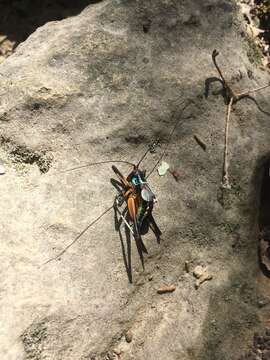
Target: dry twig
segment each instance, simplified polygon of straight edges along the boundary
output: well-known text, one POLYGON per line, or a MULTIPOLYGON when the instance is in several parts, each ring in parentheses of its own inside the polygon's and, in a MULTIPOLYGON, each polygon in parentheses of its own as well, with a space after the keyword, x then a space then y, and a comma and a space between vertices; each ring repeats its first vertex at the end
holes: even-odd
POLYGON ((205 151, 206 151, 207 147, 203 140, 197 135, 195 133, 193 136, 198 145, 205 151))
POLYGON ((231 188, 230 184, 228 171, 229 163, 229 132, 230 120, 232 109, 232 105, 234 104, 243 98, 249 96, 249 94, 262 90, 270 86, 269 84, 250 90, 244 92, 239 94, 235 93, 232 88, 226 80, 221 70, 216 61, 216 58, 219 54, 217 50, 214 50, 212 54, 212 59, 221 79, 226 95, 228 102, 226 115, 225 120, 225 129, 224 150, 223 173, 222 183, 222 187, 227 189, 231 188))
POLYGON ((172 285, 169 286, 165 285, 165 286, 160 287, 157 291, 158 294, 162 294, 174 292, 176 290, 176 286, 172 285))

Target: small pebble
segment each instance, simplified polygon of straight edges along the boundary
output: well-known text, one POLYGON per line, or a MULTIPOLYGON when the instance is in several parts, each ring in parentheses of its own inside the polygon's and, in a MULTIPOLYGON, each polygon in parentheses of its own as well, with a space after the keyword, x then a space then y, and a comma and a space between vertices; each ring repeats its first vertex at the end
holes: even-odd
POLYGON ((196 266, 193 272, 193 274, 197 279, 195 284, 195 288, 198 289, 202 283, 203 283, 212 279, 213 277, 212 275, 208 273, 208 271, 207 267, 204 267, 200 265, 196 266))

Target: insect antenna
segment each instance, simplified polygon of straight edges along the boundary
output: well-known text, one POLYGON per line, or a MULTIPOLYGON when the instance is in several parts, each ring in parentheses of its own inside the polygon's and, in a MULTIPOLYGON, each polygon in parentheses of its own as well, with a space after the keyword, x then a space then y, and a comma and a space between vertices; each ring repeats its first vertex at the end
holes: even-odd
POLYGON ((138 168, 141 163, 145 157, 146 157, 149 152, 154 152, 155 147, 159 145, 160 140, 158 137, 157 139, 152 142, 152 143, 148 145, 148 148, 139 161, 136 166, 138 168))
MULTIPOLYGON (((149 173, 146 178, 150 177, 150 176, 154 171, 164 156, 171 142, 171 140, 176 129, 181 119, 181 116, 180 118, 176 120, 175 124, 170 133, 168 138, 167 143, 162 153, 153 167, 149 173)), ((188 102, 182 109, 183 112, 189 104, 188 102)))
POLYGON ((60 171, 61 173, 66 172, 72 171, 83 168, 97 165, 109 163, 124 163, 132 166, 136 166, 136 165, 128 161, 122 160, 107 160, 109 161, 104 161, 89 163, 79 166, 69 169, 61 171, 60 171))
POLYGON ((59 258, 72 246, 77 242, 88 229, 96 223, 107 213, 112 209, 113 209, 114 205, 113 205, 108 208, 100 215, 83 229, 75 238, 72 242, 65 247, 59 254, 54 257, 48 260, 40 266, 43 266, 59 258))

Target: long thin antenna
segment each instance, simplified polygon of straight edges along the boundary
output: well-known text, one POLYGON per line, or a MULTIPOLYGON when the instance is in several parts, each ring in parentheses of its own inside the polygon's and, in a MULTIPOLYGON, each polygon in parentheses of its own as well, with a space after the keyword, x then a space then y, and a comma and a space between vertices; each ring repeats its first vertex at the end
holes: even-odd
POLYGON ((97 165, 109 163, 124 163, 133 166, 135 166, 136 165, 132 163, 127 161, 121 160, 115 160, 117 161, 111 160, 107 160, 109 161, 103 161, 91 163, 88 163, 80 166, 65 170, 59 172, 62 173, 72 171, 83 168, 97 165))
MULTIPOLYGON (((164 156, 169 146, 173 135, 181 119, 180 117, 175 123, 175 124, 172 130, 171 131, 167 141, 167 143, 161 155, 150 172, 147 176, 146 178, 149 178, 150 176, 154 171, 164 156)), ((189 104, 189 101, 182 109, 183 112, 189 104)))
POLYGON ((146 157, 148 153, 154 150, 154 149, 158 144, 160 140, 158 137, 157 139, 153 141, 149 146, 148 144, 148 148, 139 161, 136 166, 138 168, 141 163, 145 157, 146 157))
POLYGON ((138 168, 142 161, 147 155, 150 151, 150 145, 147 150, 144 154, 139 161, 136 166, 138 168))
POLYGON ((40 266, 43 266, 61 257, 71 246, 75 244, 86 231, 97 222, 107 213, 115 206, 113 205, 108 208, 99 216, 82 230, 72 242, 68 245, 56 256, 50 259, 40 266))

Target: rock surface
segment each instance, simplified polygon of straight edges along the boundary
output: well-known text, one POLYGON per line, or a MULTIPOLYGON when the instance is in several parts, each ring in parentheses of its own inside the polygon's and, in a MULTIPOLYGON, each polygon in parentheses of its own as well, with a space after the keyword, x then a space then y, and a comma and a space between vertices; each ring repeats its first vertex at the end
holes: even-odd
MULTIPOLYGON (((260 273, 257 260, 259 203, 263 164, 269 153, 269 88, 255 95, 260 108, 252 100, 242 99, 233 110, 230 137, 230 169, 232 189, 221 194, 225 107, 218 83, 211 83, 209 94, 205 96, 205 80, 218 76, 211 61, 212 49, 220 50, 219 62, 238 91, 262 85, 269 81, 269 75, 251 60, 250 43, 245 40, 239 11, 234 2, 227 0, 188 1, 162 0, 137 1, 106 0, 87 7, 80 15, 41 27, 17 48, 16 52, 0 65, 0 159, 7 172, 0 178, 1 214, 1 253, 0 303, 1 309, 0 358, 11 360, 34 359, 80 360, 93 359, 112 359, 225 360, 238 359, 246 349, 254 332, 262 328, 270 305, 260 306, 262 300, 270 296, 269 280, 260 273), (124 264, 121 243, 115 230, 113 212, 108 213, 58 260, 41 266, 65 247, 93 220, 112 204, 115 191, 109 180, 113 175, 110 164, 67 172, 63 171, 91 161, 117 159, 137 161, 154 138, 160 136, 163 147, 177 119, 179 124, 164 159, 180 174, 179 183, 169 174, 161 178, 155 171, 148 181, 159 200, 154 212, 155 218, 163 233, 161 243, 157 244, 150 231, 144 238, 149 253, 143 273, 135 247, 132 242, 133 284, 129 284, 124 264), (208 267, 214 277, 196 292, 192 273, 185 273, 185 261, 208 267), (155 290, 165 284, 173 284, 177 287, 173 293, 160 296, 155 290), (195 133, 207 144, 205 152, 194 139, 195 133), (132 342, 126 343, 126 331, 132 332, 132 342)), ((150 170, 162 150, 149 155, 142 164, 150 170)), ((130 170, 126 165, 119 167, 125 174, 130 170)))

